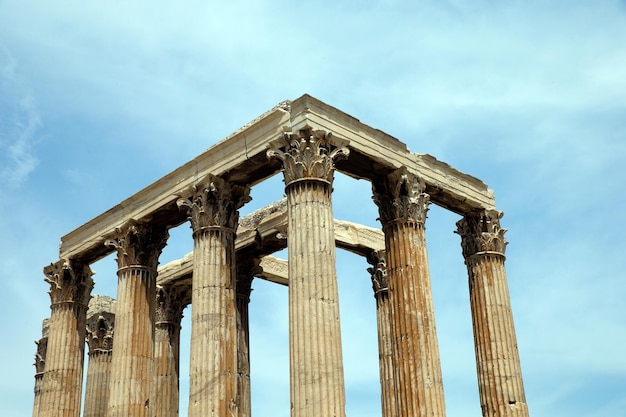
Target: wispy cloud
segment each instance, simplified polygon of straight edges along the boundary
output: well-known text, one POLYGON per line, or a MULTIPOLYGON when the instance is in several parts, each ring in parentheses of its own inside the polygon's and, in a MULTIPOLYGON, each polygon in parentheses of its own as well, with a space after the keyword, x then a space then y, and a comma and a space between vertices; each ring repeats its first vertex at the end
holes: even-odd
POLYGON ((38 132, 41 126, 41 121, 33 95, 24 79, 19 75, 18 64, 8 49, 0 45, 0 89, 3 93, 0 99, 0 183, 3 187, 12 188, 20 186, 37 165, 37 159, 34 148, 38 139, 38 132))

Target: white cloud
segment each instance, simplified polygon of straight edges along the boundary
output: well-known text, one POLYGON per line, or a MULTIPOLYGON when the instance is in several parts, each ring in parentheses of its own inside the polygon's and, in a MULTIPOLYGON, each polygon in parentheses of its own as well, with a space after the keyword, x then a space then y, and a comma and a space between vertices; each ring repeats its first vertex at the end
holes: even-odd
POLYGON ((20 76, 17 62, 8 49, 0 45, 0 89, 3 93, 0 99, 0 183, 9 188, 15 188, 22 184, 37 165, 37 158, 34 149, 38 139, 38 131, 42 125, 35 100, 24 79, 20 76))

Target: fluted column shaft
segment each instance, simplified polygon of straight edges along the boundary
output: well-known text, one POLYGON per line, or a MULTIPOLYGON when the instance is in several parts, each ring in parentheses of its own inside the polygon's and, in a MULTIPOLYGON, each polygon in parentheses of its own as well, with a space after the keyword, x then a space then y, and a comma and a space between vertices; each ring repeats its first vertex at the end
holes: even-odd
POLYGON ((290 345, 292 416, 345 416, 345 395, 340 326, 338 291, 336 278, 333 218, 330 199, 330 185, 318 182, 305 181, 292 184, 287 192, 288 204, 288 234, 290 345))
POLYGON ((153 377, 152 410, 151 417, 175 417, 179 415, 179 383, 180 333, 183 308, 190 302, 188 288, 174 288, 166 287, 157 289, 154 347, 153 377))
POLYGON ((153 342, 154 293, 155 289, 155 270, 139 266, 131 266, 118 270, 118 277, 116 330, 111 368, 111 387, 109 405, 109 416, 114 417, 139 416, 149 417, 149 400, 153 342))
POLYGON ((396 386, 394 373, 393 352, 393 335, 391 327, 391 306, 389 302, 389 293, 386 260, 386 255, 384 251, 374 251, 368 257, 368 261, 374 266, 367 269, 371 274, 374 293, 376 301, 376 308, 378 339, 380 382, 381 384, 381 396, 382 416, 385 417, 397 416, 397 407, 395 395, 396 386))
POLYGON ((483 417, 529 417, 528 408, 526 402, 516 338, 504 263, 505 259, 504 253, 507 242, 504 237, 505 229, 500 228, 499 220, 502 214, 495 211, 480 213, 472 213, 457 223, 469 276, 470 303, 472 315, 479 390, 483 417))
POLYGON ((287 135, 268 152, 269 157, 282 160, 288 207, 289 314, 290 368, 292 417, 345 417, 345 394, 340 325, 333 218, 331 197, 335 158, 348 156, 347 148, 336 148, 329 142, 330 136, 321 131, 302 130, 298 134, 287 135))
POLYGON ((178 200, 179 207, 186 208, 193 232, 194 242, 194 256, 192 292, 190 377, 189 417, 228 417, 237 415, 236 397, 237 363, 237 343, 235 289, 235 232, 238 219, 238 208, 248 200, 249 189, 231 184, 219 177, 211 176, 189 190, 190 195, 178 200))
POLYGON ((249 328, 249 306, 252 282, 255 274, 262 270, 259 264, 261 260, 248 254, 238 254, 236 263, 237 269, 236 297, 237 317, 237 367, 238 371, 237 382, 237 407, 239 417, 251 417, 251 395, 250 372, 249 328))
POLYGON ((32 417, 39 417, 39 412, 45 365, 49 328, 48 319, 45 319, 42 326, 42 338, 35 342, 37 346, 37 351, 35 357, 35 365, 36 369, 34 391, 34 403, 32 417))
POLYGON ((43 373, 39 373, 35 375, 34 396, 34 403, 32 416, 37 417, 40 415, 39 412, 40 406, 41 392, 43 381, 43 373))
POLYGON ((76 261, 60 261, 44 269, 46 280, 51 286, 51 316, 49 320, 49 333, 44 374, 39 409, 39 415, 45 417, 78 417, 80 413, 84 352, 86 328, 86 316, 87 304, 93 284, 89 267, 76 261))
POLYGON ((192 326, 190 368, 190 384, 189 417, 209 416, 222 417, 233 415, 237 411, 234 409, 236 378, 236 334, 233 255, 233 230, 213 229, 196 234, 194 242, 194 259, 192 293, 192 326))
POLYGON ((110 388, 110 380, 111 366, 112 350, 90 350, 89 357, 86 386, 84 409, 83 417, 106 417, 107 413, 110 388))
POLYGON ((87 316, 87 344, 89 348, 89 356, 83 417, 106 417, 110 392, 110 380, 115 316, 112 310, 115 301, 108 297, 96 296, 91 299, 87 316), (102 299, 107 299, 102 303, 98 303, 102 299))
POLYGON ((108 408, 108 417, 148 417, 150 413, 150 389, 153 354, 154 314, 158 257, 166 243, 168 234, 164 228, 154 226, 148 223, 129 222, 107 240, 107 244, 116 248, 118 253, 118 287, 117 294, 115 334, 111 364, 110 394, 108 408))
POLYGON ((374 184, 374 199, 378 205, 385 238, 389 287, 389 302, 391 306, 391 325, 393 336, 393 345, 396 387, 397 416, 408 417, 445 416, 445 406, 442 377, 431 288, 424 228, 429 197, 424 191, 423 181, 402 168, 389 175, 386 179, 374 184))

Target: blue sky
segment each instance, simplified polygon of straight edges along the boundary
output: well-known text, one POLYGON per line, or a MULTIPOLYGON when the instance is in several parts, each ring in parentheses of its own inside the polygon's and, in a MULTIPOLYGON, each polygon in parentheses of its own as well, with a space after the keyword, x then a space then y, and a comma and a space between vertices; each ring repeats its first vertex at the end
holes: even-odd
MULTIPOLYGON (((35 340, 40 337, 41 320, 49 315, 49 299, 41 268, 58 259, 59 238, 182 164, 281 101, 310 94, 407 143, 413 152, 430 154, 486 182, 493 189, 508 232, 507 269, 528 404, 532 416, 626 416, 626 306, 626 260, 623 239, 626 210, 623 182, 626 178, 626 9, 625 1, 320 1, 316 2, 234 1, 214 6, 205 2, 41 2, 0 0, 0 268, 4 285, 1 306, 0 416, 27 416, 32 412, 35 340)), ((480 416, 465 271, 454 223, 459 217, 433 206, 426 227, 448 416, 480 416)), ((379 416, 374 302, 365 260, 338 251, 338 262, 348 416, 379 416)), ((258 416, 289 416, 287 346, 286 289, 256 280, 251 305, 253 412, 258 416)), ((335 217, 378 227, 368 183, 338 175, 335 184, 335 217)), ((115 262, 111 256, 95 264, 96 293, 115 296, 115 262)), ((191 232, 185 224, 174 230, 161 262, 176 259, 192 249, 191 232)), ((275 177, 262 187, 256 187, 244 214, 283 195, 280 178, 275 177)), ((181 414, 186 415, 186 383, 182 380, 181 414)), ((183 339, 188 338, 189 322, 184 321, 183 339)))

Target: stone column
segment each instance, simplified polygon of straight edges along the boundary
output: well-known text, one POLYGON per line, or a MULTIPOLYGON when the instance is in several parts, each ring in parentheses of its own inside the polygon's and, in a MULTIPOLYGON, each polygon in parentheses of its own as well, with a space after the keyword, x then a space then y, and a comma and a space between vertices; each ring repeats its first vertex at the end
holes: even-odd
POLYGON ((348 148, 331 146, 330 136, 321 131, 301 130, 299 135, 286 134, 282 143, 273 143, 267 157, 279 159, 282 163, 288 206, 289 313, 291 396, 291 417, 345 416, 345 394, 340 327, 338 293, 336 276, 334 228, 331 198, 335 159, 348 156, 348 148))
POLYGON ((389 288, 389 302, 391 306, 391 324, 393 335, 393 348, 396 373, 396 396, 398 417, 445 416, 445 407, 440 359, 438 346, 425 238, 425 221, 430 197, 424 191, 424 183, 405 168, 401 168, 373 183, 374 200, 378 206, 385 239, 389 288))
POLYGON ((130 221, 107 239, 104 243, 117 249, 118 277, 118 285, 116 309, 116 327, 111 366, 110 394, 108 409, 108 417, 148 417, 151 374, 153 354, 154 312, 158 258, 167 240, 168 234, 165 228, 146 223, 130 221))
POLYGON ((87 305, 94 283, 91 277, 92 273, 89 266, 75 260, 63 260, 44 268, 45 279, 51 286, 50 294, 51 300, 51 316, 49 320, 49 333, 44 374, 39 409, 39 415, 43 417, 71 417, 80 415, 84 352, 86 329, 86 315, 87 305))
POLYGON ((49 320, 44 318, 42 325, 42 338, 35 342, 37 346, 37 351, 35 357, 35 362, 36 372, 35 377, 34 396, 33 417, 39 417, 39 410, 45 363, 49 330, 49 320))
POLYGON ((151 417, 177 417, 179 413, 179 379, 180 338, 181 322, 185 306, 189 304, 191 289, 185 286, 169 286, 158 287, 156 297, 155 326, 154 353, 152 407, 151 417))
POLYGON ((395 396, 396 385, 394 375, 393 350, 393 336, 391 328, 391 307, 389 301, 389 294, 386 258, 386 254, 384 250, 381 251, 372 251, 366 260, 374 267, 367 269, 371 276, 376 303, 377 321, 380 377, 381 387, 381 395, 382 417, 391 417, 397 415, 397 408, 395 396))
POLYGON ((202 182, 193 187, 185 197, 178 200, 179 207, 187 211, 194 237, 194 259, 192 285, 192 327, 191 332, 189 417, 217 417, 236 416, 237 344, 235 291, 235 248, 234 243, 239 214, 238 209, 249 200, 249 188, 232 184, 219 177, 211 175, 202 182))
POLYGON ((250 300, 251 286, 254 276, 262 271, 259 258, 245 254, 237 254, 236 266, 237 270, 236 295, 237 315, 237 367, 238 371, 237 380, 237 404, 239 417, 251 417, 251 396, 250 373, 249 330, 249 320, 248 309, 250 300))
POLYGON ((89 348, 89 356, 83 417, 106 417, 107 413, 110 390, 110 377, 114 327, 115 323, 114 302, 113 298, 102 296, 94 296, 90 302, 87 314, 87 344, 89 348))
POLYGON ((525 397, 519 356, 515 332, 504 263, 505 259, 504 253, 507 243, 504 237, 506 230, 500 227, 501 212, 491 210, 468 214, 457 223, 458 228, 457 233, 461 235, 461 243, 469 277, 470 304, 472 313, 479 391, 483 416, 514 417, 525 417, 529 415, 525 397))

